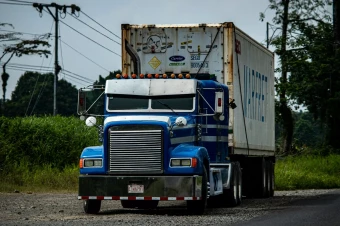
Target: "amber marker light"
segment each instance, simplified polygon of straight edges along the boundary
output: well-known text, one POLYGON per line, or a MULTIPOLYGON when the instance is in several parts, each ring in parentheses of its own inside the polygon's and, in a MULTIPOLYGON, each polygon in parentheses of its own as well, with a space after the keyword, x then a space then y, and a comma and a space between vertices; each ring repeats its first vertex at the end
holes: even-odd
POLYGON ((155 78, 159 78, 159 74, 155 74, 155 78))
POLYGON ((148 74, 147 76, 149 79, 152 78, 152 74, 148 74))
POLYGON ((163 74, 162 78, 163 77, 165 80, 167 78, 167 74, 163 74))
POLYGON ((127 79, 128 77, 127 73, 126 75, 125 73, 123 76, 124 79, 127 79))
POLYGON ((119 79, 121 78, 121 75, 120 74, 116 74, 116 78, 119 79))
POLYGON ((80 159, 79 162, 79 168, 83 168, 83 163, 84 163, 83 159, 80 159))
POLYGON ((182 73, 181 75, 180 73, 178 76, 179 79, 182 79, 183 77, 182 73))
POLYGON ((140 78, 144 78, 144 74, 140 74, 139 78, 140 76, 140 78))
POLYGON ((131 77, 134 79, 136 79, 137 75, 136 74, 132 74, 131 77))
POLYGON ((191 75, 190 77, 190 74, 186 74, 186 78, 189 79, 190 79, 191 75))
POLYGON ((175 74, 171 74, 171 78, 173 79, 176 78, 175 74))

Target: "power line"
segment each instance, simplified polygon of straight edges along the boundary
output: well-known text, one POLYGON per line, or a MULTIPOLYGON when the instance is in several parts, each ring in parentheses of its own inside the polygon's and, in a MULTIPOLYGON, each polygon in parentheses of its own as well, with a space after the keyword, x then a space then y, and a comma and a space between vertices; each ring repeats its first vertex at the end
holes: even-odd
MULTIPOLYGON (((22 64, 10 63, 6 65, 9 66, 13 68, 24 69, 34 70, 38 70, 38 68, 41 68, 40 72, 41 71, 52 71, 53 69, 53 67, 40 66, 32 65, 22 64)), ((74 77, 77 79, 85 81, 86 80, 86 82, 91 83, 95 82, 95 80, 90 79, 75 73, 67 70, 65 69, 62 70, 66 72, 66 73, 71 74, 75 76, 80 77, 78 78, 74 77), (84 78, 85 80, 83 80, 84 78)))
POLYGON ((26 1, 18 0, 4 0, 7 1, 13 2, 26 3, 31 4, 35 2, 26 1))
POLYGON ((75 16, 69 13, 67 13, 79 21, 92 29, 105 37, 114 42, 118 44, 118 45, 122 45, 120 43, 112 39, 106 35, 102 33, 86 23, 81 20, 75 16))
POLYGON ((62 68, 64 68, 63 60, 62 47, 60 39, 61 35, 60 28, 59 26, 59 36, 60 48, 61 58, 62 68))
POLYGON ((67 71, 65 72, 70 73, 84 79, 87 79, 88 81, 95 82, 94 80, 86 78, 87 77, 82 76, 72 72, 65 69, 62 71, 67 71))
POLYGON ((16 3, 6 2, 0 2, 0 4, 14 5, 28 6, 31 6, 31 4, 16 3))
POLYGON ((99 23, 89 16, 83 11, 81 10, 82 13, 86 16, 93 21, 106 30, 118 38, 121 39, 120 37, 109 30, 99 23))
MULTIPOLYGON (((32 94, 29 101, 27 108, 25 112, 25 116, 26 116, 32 100, 39 80, 40 74, 39 74, 35 84, 34 88, 32 92, 32 94)), ((41 67, 42 69, 43 65, 45 58, 43 57, 41 65, 40 69, 41 67)), ((51 33, 54 23, 54 21, 53 21, 51 26, 50 33, 51 33)), ((46 77, 45 75, 44 82, 43 84, 45 84, 46 77)), ((51 64, 51 60, 52 60, 51 58, 50 62, 51 64)))
POLYGON ((66 71, 63 71, 64 74, 73 78, 87 83, 87 84, 91 84, 94 82, 89 82, 87 79, 87 81, 76 77, 72 75, 66 71))
POLYGON ((75 51, 79 54, 86 58, 87 59, 101 68, 107 71, 107 72, 111 72, 110 71, 100 65, 89 58, 74 48, 59 38, 61 42, 69 47, 75 51))
POLYGON ((84 37, 90 40, 103 48, 111 52, 116 55, 121 57, 122 56, 113 51, 109 49, 97 42, 85 35, 80 32, 67 24, 65 22, 61 21, 60 22, 62 23, 78 33, 84 37))
POLYGON ((79 84, 80 85, 86 86, 90 83, 82 83, 70 78, 70 76, 68 77, 66 76, 69 76, 63 72, 60 72, 65 75, 65 79, 67 77, 68 80, 70 80, 74 82, 75 83, 79 84))

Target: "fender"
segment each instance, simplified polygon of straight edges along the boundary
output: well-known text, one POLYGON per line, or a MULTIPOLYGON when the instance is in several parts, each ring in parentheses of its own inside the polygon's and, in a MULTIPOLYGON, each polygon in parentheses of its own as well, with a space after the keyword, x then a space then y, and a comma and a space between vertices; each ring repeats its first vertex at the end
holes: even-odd
MULTIPOLYGON (((208 153, 205 147, 191 145, 189 144, 180 144, 174 149, 170 152, 170 158, 192 158, 194 157, 198 159, 197 167, 193 168, 189 167, 171 167, 169 161, 169 167, 167 171, 167 173, 172 174, 197 174, 201 175, 203 172, 203 166, 209 167, 210 161, 208 153)), ((207 171, 209 171, 209 168, 207 168, 207 171)))
POLYGON ((86 158, 103 159, 102 163, 103 163, 102 167, 81 168, 80 170, 80 174, 103 174, 106 172, 105 169, 104 164, 105 166, 104 155, 103 146, 91 146, 93 147, 88 147, 84 148, 80 157, 82 159, 86 158))

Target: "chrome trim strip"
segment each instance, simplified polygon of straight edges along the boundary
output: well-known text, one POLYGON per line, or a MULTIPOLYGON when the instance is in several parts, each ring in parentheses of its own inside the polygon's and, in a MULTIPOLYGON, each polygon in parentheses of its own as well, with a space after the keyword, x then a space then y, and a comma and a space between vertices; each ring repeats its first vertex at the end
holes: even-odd
POLYGON ((194 142, 195 140, 195 136, 187 136, 185 137, 171 138, 171 144, 178 144, 190 142, 194 142))
POLYGON ((202 141, 205 142, 216 142, 217 137, 220 139, 217 141, 224 142, 228 142, 228 137, 226 136, 202 136, 202 141))

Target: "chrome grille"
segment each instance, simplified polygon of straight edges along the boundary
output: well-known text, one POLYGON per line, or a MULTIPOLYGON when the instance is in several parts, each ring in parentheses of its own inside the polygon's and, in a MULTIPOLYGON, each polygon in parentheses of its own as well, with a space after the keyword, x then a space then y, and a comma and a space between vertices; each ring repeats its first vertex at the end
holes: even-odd
POLYGON ((109 169, 110 173, 142 174, 143 173, 162 173, 162 134, 163 136, 162 127, 158 126, 139 126, 119 126, 111 127, 109 131, 109 169))

